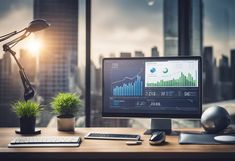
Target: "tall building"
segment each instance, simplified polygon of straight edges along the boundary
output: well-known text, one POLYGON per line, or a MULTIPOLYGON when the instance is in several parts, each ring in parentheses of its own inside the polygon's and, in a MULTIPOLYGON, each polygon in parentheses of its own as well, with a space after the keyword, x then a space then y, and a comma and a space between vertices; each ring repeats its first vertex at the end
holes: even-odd
POLYGON ((135 51, 135 57, 144 57, 145 56, 143 52, 141 51, 135 51))
POLYGON ((230 73, 229 61, 228 56, 222 55, 222 56, 219 62, 219 87, 217 88, 220 88, 220 100, 225 100, 232 99, 232 80, 231 82, 232 77, 230 73))
POLYGON ((220 96, 221 90, 219 87, 219 67, 217 65, 216 58, 212 58, 214 59, 213 63, 214 61, 213 66, 213 71, 212 69, 213 73, 213 85, 214 83, 213 88, 214 89, 210 91, 214 93, 210 95, 213 95, 213 99, 212 102, 218 102, 220 100, 220 96))
POLYGON ((232 96, 234 100, 235 96, 235 49, 233 49, 233 51, 232 49, 230 53, 231 65, 231 69, 232 83, 232 93, 233 91, 232 96))
POLYGON ((159 52, 157 47, 156 46, 152 48, 151 51, 151 56, 154 57, 158 57, 159 56, 159 52))
POLYGON ((12 111, 11 106, 12 103, 18 100, 22 99, 23 94, 22 85, 19 74, 16 69, 14 73, 12 68, 13 66, 11 62, 11 56, 9 53, 5 53, 2 59, 0 59, 0 112, 1 110, 0 117, 0 126, 18 126, 18 122, 19 120, 16 116, 12 111))
MULTIPOLYGON (((77 69, 78 57, 77 53, 78 49, 78 0, 34 0, 34 19, 42 18, 40 19, 46 19, 51 25, 48 29, 41 31, 38 35, 44 44, 44 48, 39 55, 39 73, 38 77, 39 81, 39 85, 38 92, 42 99, 44 103, 48 104, 52 97, 56 95, 59 92, 75 92, 74 89, 75 78, 77 75, 77 69)), ((45 112, 45 117, 43 120, 42 126, 47 124, 50 116, 46 116, 48 113, 45 112)))
POLYGON ((120 55, 120 57, 124 58, 128 58, 131 57, 131 53, 129 52, 121 52, 120 55))
POLYGON ((164 28, 163 26, 164 32, 164 56, 190 55, 202 55, 203 33, 203 5, 202 0, 164 0, 164 28))
POLYGON ((164 56, 174 56, 178 55, 178 4, 179 0, 164 0, 163 3, 163 17, 164 15, 163 22, 164 40, 164 56))
POLYGON ((203 58, 203 99, 204 97, 203 101, 206 103, 214 101, 213 100, 213 93, 214 95, 213 88, 214 85, 213 80, 214 76, 212 75, 214 74, 213 71, 214 60, 213 57, 213 47, 211 46, 207 46, 209 47, 204 47, 203 58))
POLYGON ((73 76, 74 72, 77 67, 78 58, 77 53, 78 47, 78 0, 34 0, 34 19, 39 18, 46 19, 51 25, 48 29, 41 31, 40 35, 39 35, 44 43, 44 48, 42 52, 40 52, 39 59, 39 78, 40 84, 39 93, 43 98, 46 102, 53 96, 57 93, 63 91, 69 91, 70 82, 70 78, 73 76))
POLYGON ((103 65, 102 64, 102 62, 104 57, 105 56, 101 55, 99 57, 99 66, 103 65))
POLYGON ((222 82, 227 82, 231 80, 230 74, 229 61, 228 57, 224 55, 223 54, 219 62, 219 66, 220 80, 222 82))
POLYGON ((191 0, 192 11, 191 12, 192 15, 191 19, 191 23, 189 26, 189 36, 191 41, 190 42, 190 46, 189 55, 195 56, 202 55, 203 49, 203 9, 204 9, 202 0, 191 0))

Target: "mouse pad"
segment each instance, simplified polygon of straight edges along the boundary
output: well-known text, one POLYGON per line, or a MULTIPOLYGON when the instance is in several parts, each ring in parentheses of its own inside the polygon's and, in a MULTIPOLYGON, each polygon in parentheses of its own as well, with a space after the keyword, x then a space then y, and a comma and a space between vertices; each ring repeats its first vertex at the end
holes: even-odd
POLYGON ((216 144, 222 144, 220 143, 215 141, 214 138, 214 137, 218 135, 219 134, 214 134, 198 133, 180 133, 179 138, 179 144, 202 144, 207 145, 211 144, 209 145, 216 144))

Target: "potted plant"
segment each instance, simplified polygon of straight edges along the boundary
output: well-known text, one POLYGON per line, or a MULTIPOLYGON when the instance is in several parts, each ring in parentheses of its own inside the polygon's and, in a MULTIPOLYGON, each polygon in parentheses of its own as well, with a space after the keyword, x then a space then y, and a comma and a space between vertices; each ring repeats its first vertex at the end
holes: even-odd
POLYGON ((18 101, 12 105, 13 110, 20 119, 20 129, 19 133, 26 134, 31 134, 35 133, 35 131, 36 117, 40 114, 41 110, 40 104, 36 103, 38 102, 28 101, 18 101))
POLYGON ((81 101, 79 97, 75 94, 71 93, 60 93, 55 97, 54 97, 51 103, 52 108, 53 112, 54 113, 58 115, 57 118, 57 129, 60 131, 74 131, 75 127, 75 116, 81 106, 81 101))

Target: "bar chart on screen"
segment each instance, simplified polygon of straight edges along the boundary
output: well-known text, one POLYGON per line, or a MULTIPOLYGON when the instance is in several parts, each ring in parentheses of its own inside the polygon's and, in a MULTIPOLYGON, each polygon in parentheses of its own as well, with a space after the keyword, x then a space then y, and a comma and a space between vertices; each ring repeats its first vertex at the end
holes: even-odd
POLYGON ((176 87, 180 86, 178 87, 189 86, 196 86, 197 82, 197 80, 193 79, 192 75, 189 72, 186 76, 185 74, 181 72, 180 75, 180 77, 175 79, 174 78, 169 80, 162 80, 152 83, 147 83, 147 86, 150 87, 167 87, 165 86, 172 87, 176 87))
POLYGON ((178 61, 175 61, 170 63, 168 62, 146 62, 145 67, 145 87, 150 87, 148 88, 157 87, 197 87, 198 85, 198 72, 197 63, 199 62, 186 61, 182 62, 178 61))
POLYGON ((143 92, 143 83, 141 75, 137 74, 136 76, 132 77, 126 77, 121 80, 116 81, 112 83, 112 90, 113 96, 142 96, 143 92))

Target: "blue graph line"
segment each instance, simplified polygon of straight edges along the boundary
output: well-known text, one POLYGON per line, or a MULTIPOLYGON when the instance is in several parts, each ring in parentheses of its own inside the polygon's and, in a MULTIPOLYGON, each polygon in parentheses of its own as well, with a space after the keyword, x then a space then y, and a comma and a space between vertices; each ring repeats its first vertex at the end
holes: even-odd
POLYGON ((143 90, 142 92, 143 88, 143 81, 141 81, 141 76, 138 75, 134 77, 137 78, 133 81, 135 82, 123 83, 121 84, 123 85, 118 86, 114 86, 113 89, 113 96, 142 96, 143 90))

